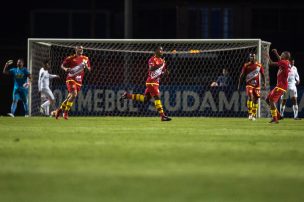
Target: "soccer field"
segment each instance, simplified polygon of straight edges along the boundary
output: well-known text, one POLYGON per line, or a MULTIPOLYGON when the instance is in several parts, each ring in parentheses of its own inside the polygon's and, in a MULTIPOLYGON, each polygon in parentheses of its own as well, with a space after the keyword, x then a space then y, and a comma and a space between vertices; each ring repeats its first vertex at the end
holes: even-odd
POLYGON ((137 118, 117 117, 99 117, 87 118, 71 117, 69 121, 47 118, 8 118, 0 117, 0 202, 91 202, 95 201, 126 202, 141 202, 222 201, 255 201, 304 201, 304 121, 295 121, 291 119, 282 120, 279 124, 268 124, 269 119, 260 119, 254 122, 239 118, 175 118, 170 122, 160 122, 158 117, 137 118))

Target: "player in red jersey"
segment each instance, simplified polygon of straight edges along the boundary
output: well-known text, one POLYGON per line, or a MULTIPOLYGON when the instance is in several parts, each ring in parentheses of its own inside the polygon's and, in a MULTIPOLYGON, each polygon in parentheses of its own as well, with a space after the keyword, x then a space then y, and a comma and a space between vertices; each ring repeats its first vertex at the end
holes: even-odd
POLYGON ((81 89, 82 84, 84 76, 84 69, 88 69, 89 71, 91 70, 90 61, 88 57, 84 55, 83 54, 83 47, 81 46, 76 46, 75 49, 75 54, 67 57, 63 62, 61 66, 61 67, 64 71, 68 73, 66 79, 66 84, 68 91, 69 92, 67 97, 62 103, 60 107, 56 111, 55 116, 57 120, 62 112, 63 112, 63 116, 67 121, 68 117, 68 113, 72 106, 74 101, 78 94, 78 93, 81 89))
POLYGON ((254 54, 249 54, 250 62, 244 64, 240 75, 237 89, 239 90, 240 88, 240 84, 244 76, 246 77, 246 93, 248 97, 247 104, 249 119, 251 120, 255 120, 256 118, 256 114, 258 107, 258 100, 260 97, 260 80, 259 76, 261 75, 263 82, 263 88, 266 89, 266 82, 264 73, 264 69, 262 65, 263 64, 258 63, 256 59, 256 55, 254 54))
POLYGON ((272 52, 274 53, 278 60, 278 62, 273 62, 267 54, 267 56, 269 60, 269 65, 272 66, 277 66, 279 69, 277 75, 277 83, 275 88, 271 91, 269 93, 266 99, 266 101, 270 107, 271 109, 272 121, 271 119, 270 123, 278 123, 278 119, 281 117, 279 112, 276 107, 276 103, 277 103, 279 99, 287 89, 288 85, 288 75, 290 66, 290 62, 289 62, 291 55, 290 57, 290 52, 286 51, 282 52, 281 57, 278 53, 276 49, 273 49, 272 52))
POLYGON ((166 66, 165 59, 161 58, 163 54, 163 47, 159 47, 155 50, 155 54, 149 59, 148 63, 149 67, 148 72, 148 77, 146 81, 146 89, 144 95, 142 94, 130 94, 126 92, 122 93, 121 99, 130 99, 146 103, 147 102, 153 97, 155 101, 154 100, 155 107, 158 111, 160 115, 161 119, 161 121, 172 121, 170 120, 172 119, 165 115, 162 104, 160 98, 159 84, 161 76, 168 73, 166 66))

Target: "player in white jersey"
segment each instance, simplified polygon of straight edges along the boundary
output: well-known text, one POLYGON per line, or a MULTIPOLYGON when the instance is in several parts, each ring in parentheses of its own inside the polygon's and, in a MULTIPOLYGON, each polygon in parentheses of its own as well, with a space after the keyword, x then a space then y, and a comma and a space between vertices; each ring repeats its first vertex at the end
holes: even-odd
POLYGON ((300 120, 300 118, 298 118, 298 113, 297 94, 297 90, 296 85, 299 85, 300 81, 299 75, 296 67, 294 66, 295 62, 296 61, 292 60, 290 65, 291 65, 289 74, 288 75, 288 88, 286 92, 282 95, 281 99, 282 101, 280 107, 280 112, 282 117, 284 117, 284 113, 287 99, 290 97, 291 97, 292 103, 293 104, 294 118, 296 120, 300 120))
POLYGON ((57 75, 49 74, 48 70, 50 69, 50 60, 46 60, 47 61, 44 61, 43 66, 40 70, 39 73, 38 85, 38 89, 41 94, 41 99, 43 100, 43 104, 41 104, 40 108, 43 115, 49 116, 50 114, 50 109, 49 111, 50 105, 54 104, 55 98, 49 86, 50 82, 49 80, 53 78, 59 78, 59 76, 57 75))

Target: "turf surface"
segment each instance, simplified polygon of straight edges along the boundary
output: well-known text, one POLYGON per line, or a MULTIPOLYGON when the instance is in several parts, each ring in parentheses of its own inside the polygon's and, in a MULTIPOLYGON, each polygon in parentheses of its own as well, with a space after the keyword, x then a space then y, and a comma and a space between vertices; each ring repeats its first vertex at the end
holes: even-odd
POLYGON ((269 119, 260 119, 254 122, 238 118, 175 118, 170 122, 161 122, 157 117, 141 118, 111 117, 81 118, 72 116, 69 121, 46 118, 14 118, 0 117, 0 202, 74 202, 113 201, 133 202, 142 201, 146 202, 215 201, 253 201, 304 201, 304 121, 296 121, 292 119, 286 119, 277 124, 268 124, 269 119))

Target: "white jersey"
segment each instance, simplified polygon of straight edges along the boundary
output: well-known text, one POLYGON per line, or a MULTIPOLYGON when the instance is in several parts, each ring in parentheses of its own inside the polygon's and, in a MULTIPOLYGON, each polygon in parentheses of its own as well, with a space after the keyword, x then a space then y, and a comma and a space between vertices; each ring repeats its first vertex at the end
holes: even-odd
POLYGON ((50 84, 49 80, 53 78, 58 77, 57 75, 49 74, 48 70, 46 70, 42 67, 39 72, 38 87, 39 93, 42 89, 46 88, 44 89, 49 89, 49 84, 50 84))
POLYGON ((296 67, 294 66, 293 65, 290 69, 290 71, 288 75, 288 89, 292 89, 296 88, 296 82, 299 81, 300 81, 299 75, 296 67))

